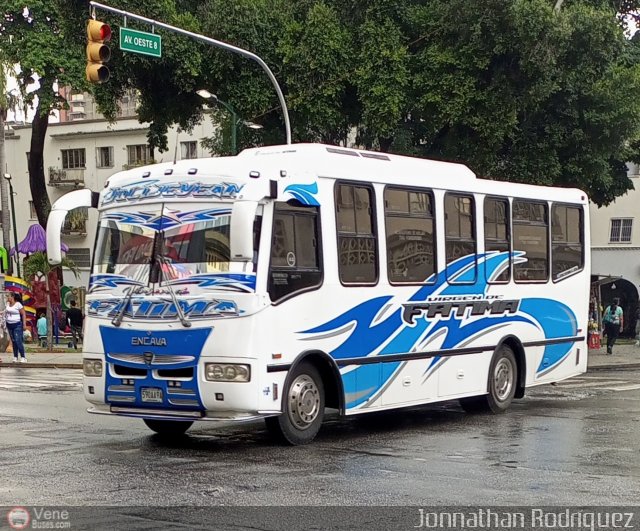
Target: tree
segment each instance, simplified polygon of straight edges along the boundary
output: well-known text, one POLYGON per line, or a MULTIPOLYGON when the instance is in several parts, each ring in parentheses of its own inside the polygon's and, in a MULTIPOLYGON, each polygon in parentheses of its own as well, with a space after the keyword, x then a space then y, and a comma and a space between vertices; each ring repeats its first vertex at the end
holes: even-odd
POLYGON ((633 187, 623 163, 638 158, 638 151, 634 147, 640 134, 640 104, 633 96, 640 88, 639 62, 628 60, 635 44, 624 37, 623 28, 615 12, 606 2, 567 1, 555 12, 553 3, 545 0, 514 0, 506 3, 500 0, 481 0, 472 11, 463 0, 444 1, 434 0, 408 10, 407 21, 413 34, 430 35, 414 46, 414 69, 409 126, 413 137, 413 144, 422 155, 463 161, 481 175, 513 181, 584 188, 597 205, 606 204, 633 187), (445 22, 456 19, 456 25, 445 22))
MULTIPOLYGON (((85 66, 86 24, 89 5, 88 0, 31 0, 27 6, 17 0, 3 0, 0 27, 0 49, 9 64, 20 66, 15 78, 27 105, 35 106, 28 166, 31 194, 39 223, 45 227, 50 206, 45 180, 43 150, 50 116, 55 109, 68 108, 68 103, 56 89, 63 86, 82 91, 94 91, 105 115, 112 120, 117 116, 117 101, 129 87, 141 90, 142 100, 139 119, 151 122, 150 146, 166 149, 166 132, 169 125, 179 121, 186 128, 193 125, 202 113, 193 89, 200 66, 197 53, 193 53, 192 45, 183 38, 173 43, 174 36, 165 36, 165 50, 170 50, 161 63, 131 54, 125 57, 117 48, 117 41, 110 46, 114 56, 111 62, 113 76, 104 88, 91 87, 85 79, 85 66), (186 90, 190 91, 189 98, 180 97, 186 90)), ((144 0, 116 2, 123 8, 193 26, 196 22, 186 14, 177 12, 173 0, 161 2, 144 0)), ((119 17, 102 17, 120 22, 119 17)))
MULTIPOLYGON (((598 205, 606 204, 633 187, 625 172, 625 162, 640 160, 640 100, 634 97, 640 87, 639 42, 625 37, 629 19, 637 17, 640 0, 479 0, 471 6, 466 0, 371 0, 364 6, 359 0, 206 0, 196 3, 179 0, 119 0, 116 6, 195 31, 258 53, 278 77, 290 106, 294 141, 345 143, 355 129, 359 144, 369 148, 464 162, 481 176, 512 181, 582 187, 598 205)), ((203 102, 194 92, 203 87, 233 106, 241 117, 265 126, 259 134, 239 127, 239 146, 284 142, 284 128, 280 105, 269 81, 260 67, 248 59, 160 29, 163 39, 163 59, 120 52, 114 31, 110 81, 93 89, 101 109, 110 120, 117 116, 117 102, 127 89, 137 90, 140 97, 139 119, 150 123, 149 142, 153 150, 167 151, 167 129, 175 123, 186 131, 203 118, 203 102)), ((42 147, 49 111, 64 104, 52 89, 54 81, 83 89, 86 0, 33 0, 26 13, 17 0, 5 0, 5 20, 0 26, 0 46, 12 62, 21 63, 20 81, 24 87, 36 74, 41 78, 29 168, 32 194, 40 222, 44 224, 48 207, 42 162, 42 147)), ((210 140, 209 147, 227 153, 222 135, 210 140)), ((100 18, 119 25, 120 17, 106 15, 100 18)), ((131 27, 149 30, 147 25, 129 21, 131 27)))
POLYGON ((68 268, 78 279, 79 275, 79 270, 75 263, 67 257, 63 257, 61 264, 53 267, 49 264, 46 252, 38 251, 26 258, 23 263, 25 279, 31 282, 44 276, 47 305, 46 309, 47 329, 47 347, 51 347, 53 343, 52 316, 52 309, 50 295, 50 283, 52 275, 57 280, 57 276, 51 274, 61 267, 68 268))
MULTIPOLYGON (((274 68, 289 100, 295 141, 344 142, 351 128, 358 128, 358 142, 365 147, 462 162, 484 177, 537 184, 581 187, 597 205, 607 204, 633 187, 624 163, 640 159, 640 101, 635 96, 640 88, 640 40, 625 38, 629 18, 637 16, 640 2, 607 0, 481 0, 472 7, 464 0, 373 0, 365 6, 355 0, 300 1, 294 4, 277 0, 209 0, 200 4, 199 18, 204 32, 262 54, 274 68)), ((207 88, 233 104, 241 115, 264 124, 263 142, 281 141, 283 128, 274 95, 259 71, 242 59, 209 49, 203 53, 210 68, 207 88)), ((240 142, 253 140, 246 132, 240 142)))
POLYGON ((39 223, 45 227, 50 207, 45 181, 43 151, 50 114, 56 109, 62 108, 66 103, 55 88, 57 86, 85 87, 83 72, 85 63, 83 48, 83 32, 78 30, 83 27, 79 15, 79 7, 86 4, 78 0, 67 1, 59 0, 32 0, 26 8, 24 3, 16 0, 3 0, 3 19, 0 25, 0 46, 9 64, 20 64, 16 77, 20 91, 26 96, 26 104, 35 106, 28 166, 31 194, 39 223))

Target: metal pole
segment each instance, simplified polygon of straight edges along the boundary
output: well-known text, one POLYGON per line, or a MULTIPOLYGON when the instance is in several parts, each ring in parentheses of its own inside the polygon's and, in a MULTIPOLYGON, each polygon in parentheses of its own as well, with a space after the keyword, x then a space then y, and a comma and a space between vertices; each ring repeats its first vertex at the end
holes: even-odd
POLYGON ((213 98, 218 102, 223 105, 231 115, 231 121, 232 119, 231 128, 231 150, 233 155, 237 155, 237 132, 238 118, 237 114, 235 110, 231 105, 220 99, 216 96, 213 98))
POLYGON ((279 85, 274 75, 268 66, 259 56, 241 48, 195 33, 151 19, 109 6, 97 2, 91 1, 90 6, 101 9, 150 24, 164 29, 188 36, 207 43, 241 55, 257 62, 263 69, 271 81, 275 89, 282 108, 285 125, 287 144, 291 144, 291 131, 288 111, 284 97, 279 85))
POLYGON ((232 111, 231 116, 232 120, 231 143, 231 148, 233 155, 237 155, 237 131, 238 119, 236 113, 232 111))
POLYGON ((9 179, 9 187, 11 206, 12 218, 14 238, 14 246, 17 276, 20 277, 21 273, 20 272, 19 258, 18 249, 18 244, 17 229, 15 213, 14 195, 11 181, 9 179))
MULTIPOLYGON (((5 110, 0 109, 0 211, 1 209, 0 222, 2 225, 2 245, 6 250, 7 254, 10 250, 10 219, 7 183, 3 176, 7 169, 6 159, 5 116, 5 110)), ((13 274, 13 267, 10 260, 7 265, 9 274, 13 274)), ((1 64, 0 66, 0 76, 4 75, 1 64)), ((1 99, 5 94, 0 94, 1 99)))

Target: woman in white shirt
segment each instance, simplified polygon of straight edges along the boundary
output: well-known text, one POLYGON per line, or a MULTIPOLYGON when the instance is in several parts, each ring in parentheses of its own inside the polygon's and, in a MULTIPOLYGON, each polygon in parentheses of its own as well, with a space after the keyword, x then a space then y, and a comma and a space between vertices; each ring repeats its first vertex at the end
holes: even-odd
POLYGON ((12 344, 14 356, 13 361, 18 363, 18 355, 20 355, 20 361, 26 364, 26 358, 23 340, 23 333, 26 326, 26 317, 24 309, 19 299, 19 295, 9 291, 7 298, 7 304, 5 310, 5 320, 12 344))

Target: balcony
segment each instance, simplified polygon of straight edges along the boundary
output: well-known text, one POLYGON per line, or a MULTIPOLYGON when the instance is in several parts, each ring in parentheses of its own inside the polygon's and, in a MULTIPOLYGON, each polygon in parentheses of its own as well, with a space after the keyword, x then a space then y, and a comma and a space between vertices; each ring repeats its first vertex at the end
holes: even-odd
POLYGON ((85 206, 72 210, 67 214, 61 233, 68 236, 86 236, 87 232, 88 210, 85 206))
POLYGON ((54 186, 70 186, 80 188, 84 187, 84 176, 85 170, 84 168, 64 169, 53 167, 49 167, 49 185, 54 186))
POLYGON ((122 167, 123 170, 128 170, 143 166, 149 165, 156 164, 156 163, 155 159, 149 159, 145 160, 138 160, 133 163, 125 164, 122 167))

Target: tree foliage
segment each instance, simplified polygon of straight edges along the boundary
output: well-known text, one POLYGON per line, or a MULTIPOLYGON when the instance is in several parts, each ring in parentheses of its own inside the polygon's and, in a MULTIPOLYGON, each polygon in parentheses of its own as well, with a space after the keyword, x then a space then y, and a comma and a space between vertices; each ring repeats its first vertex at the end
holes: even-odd
MULTIPOLYGON (((640 104, 634 96, 640 87, 639 39, 627 37, 640 7, 640 0, 429 0, 297 0, 204 0, 198 3, 181 0, 116 0, 114 6, 213 37, 260 54, 281 83, 290 111, 294 141, 351 142, 355 130, 357 143, 367 148, 464 162, 482 177, 584 188, 596 204, 606 204, 633 187, 626 175, 625 161, 640 161, 640 104)), ((241 118, 264 125, 260 133, 238 126, 239 146, 285 142, 282 111, 269 79, 255 62, 183 36, 156 28, 163 38, 162 60, 118 51, 117 30, 123 19, 98 11, 99 18, 111 22, 114 31, 110 82, 93 89, 103 111, 112 119, 117 116, 117 100, 130 88, 140 94, 140 119, 151 123, 149 141, 153 149, 168 150, 166 131, 175 122, 185 131, 204 117, 202 101, 195 90, 205 88, 233 107, 241 118)), ((52 88, 53 80, 79 88, 87 88, 83 80, 85 0, 35 0, 29 5, 33 20, 20 18, 24 6, 13 0, 0 0, 9 14, 0 32, 0 46, 9 45, 13 58, 23 66, 23 84, 36 73, 45 81, 40 115, 61 104, 52 88)), ((220 154, 229 153, 228 112, 214 107, 210 116, 222 121, 220 130, 206 145, 220 154)), ((129 26, 146 31, 151 29, 130 19, 129 26)))
POLYGON ((0 0, 3 18, 0 22, 0 47, 8 63, 20 65, 16 76, 19 90, 26 105, 36 106, 36 113, 33 121, 29 163, 29 180, 32 197, 40 224, 45 225, 50 205, 45 183, 43 151, 49 117, 53 110, 63 108, 67 104, 57 91, 57 86, 87 87, 83 81, 85 61, 80 6, 84 8, 87 4, 78 0, 32 0, 27 4, 14 0, 0 0))
MULTIPOLYGON (((607 204, 631 188, 624 163, 639 159, 640 105, 637 98, 640 69, 637 41, 624 36, 640 2, 601 0, 480 0, 471 6, 466 0, 373 0, 365 6, 354 0, 301 1, 293 4, 276 0, 246 0, 230 3, 220 0, 208 0, 200 5, 198 18, 204 31, 265 55, 283 85, 290 107, 295 141, 345 142, 351 129, 358 130, 358 143, 370 148, 463 162, 487 178, 585 188, 596 204, 607 204)), ((276 100, 262 73, 244 60, 205 49, 206 63, 214 66, 206 88, 222 95, 250 119, 261 114, 266 131, 262 139, 268 143, 280 141, 283 127, 276 100)))

